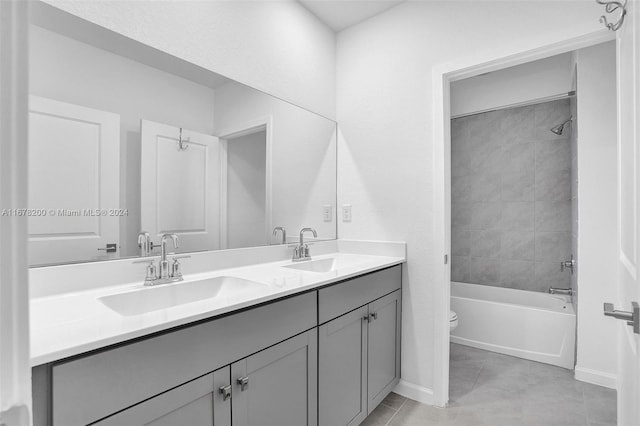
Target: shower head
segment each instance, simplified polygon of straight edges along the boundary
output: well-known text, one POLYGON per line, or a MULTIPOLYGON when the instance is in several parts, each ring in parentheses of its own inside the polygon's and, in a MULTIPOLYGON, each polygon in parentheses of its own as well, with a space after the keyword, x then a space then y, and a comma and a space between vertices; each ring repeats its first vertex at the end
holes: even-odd
POLYGON ((562 123, 558 125, 551 128, 550 131, 555 134, 558 135, 562 135, 564 128, 566 124, 572 122, 572 116, 570 116, 570 118, 562 123))

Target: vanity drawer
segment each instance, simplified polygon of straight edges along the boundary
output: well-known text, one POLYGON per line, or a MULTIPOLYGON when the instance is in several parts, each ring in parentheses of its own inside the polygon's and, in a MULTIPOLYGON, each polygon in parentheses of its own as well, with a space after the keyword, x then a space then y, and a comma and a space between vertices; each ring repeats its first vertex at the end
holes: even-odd
POLYGON ((311 292, 210 321, 111 349, 81 358, 52 365, 53 425, 82 425, 90 423, 221 367, 316 326, 317 304, 316 292, 311 292))
POLYGON ((319 290, 318 298, 319 325, 346 313, 394 291, 401 288, 401 264, 393 267, 336 284, 319 290))

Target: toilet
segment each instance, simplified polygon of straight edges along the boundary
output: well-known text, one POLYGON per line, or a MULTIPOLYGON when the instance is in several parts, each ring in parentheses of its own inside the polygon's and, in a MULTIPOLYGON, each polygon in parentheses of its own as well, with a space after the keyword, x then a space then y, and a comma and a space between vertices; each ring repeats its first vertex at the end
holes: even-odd
POLYGON ((450 313, 449 317, 450 325, 450 331, 452 331, 457 328, 458 324, 458 317, 456 313, 456 312, 451 310, 450 313))

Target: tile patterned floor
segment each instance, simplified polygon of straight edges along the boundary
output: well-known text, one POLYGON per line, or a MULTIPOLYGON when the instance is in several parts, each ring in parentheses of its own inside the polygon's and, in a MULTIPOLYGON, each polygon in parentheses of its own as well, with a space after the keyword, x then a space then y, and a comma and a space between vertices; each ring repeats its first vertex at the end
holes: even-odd
POLYGON ((361 423, 366 426, 383 425, 395 426, 450 425, 481 425, 534 426, 577 425, 594 426, 616 424, 616 392, 609 389, 576 381, 571 371, 565 369, 460 345, 452 344, 450 367, 450 406, 444 409, 424 405, 392 393, 361 423))

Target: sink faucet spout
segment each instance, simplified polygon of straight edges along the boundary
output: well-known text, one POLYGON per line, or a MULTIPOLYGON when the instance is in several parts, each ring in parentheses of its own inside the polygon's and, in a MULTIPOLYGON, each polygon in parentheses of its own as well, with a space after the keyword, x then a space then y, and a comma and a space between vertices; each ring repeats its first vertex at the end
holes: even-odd
POLYGON ((308 260, 311 260, 311 255, 310 257, 308 245, 304 244, 304 233, 311 232, 316 239, 317 237, 317 232, 312 228, 303 228, 300 232, 300 238, 299 245, 295 247, 293 256, 292 261, 296 262, 308 260))
POLYGON ((169 268, 169 263, 167 259, 167 240, 171 239, 172 242, 175 249, 179 249, 179 237, 175 234, 164 234, 161 239, 161 248, 160 271, 160 279, 166 279, 170 277, 169 268))
POLYGON ((311 228, 303 228, 300 232, 300 245, 302 246, 304 243, 304 233, 307 232, 312 232, 314 238, 317 238, 317 233, 315 229, 311 228))

